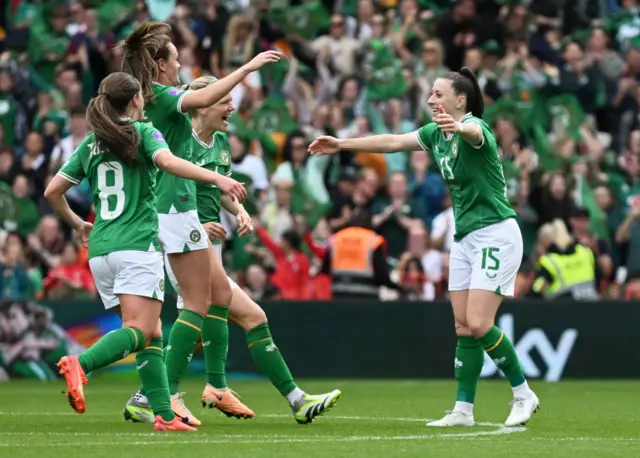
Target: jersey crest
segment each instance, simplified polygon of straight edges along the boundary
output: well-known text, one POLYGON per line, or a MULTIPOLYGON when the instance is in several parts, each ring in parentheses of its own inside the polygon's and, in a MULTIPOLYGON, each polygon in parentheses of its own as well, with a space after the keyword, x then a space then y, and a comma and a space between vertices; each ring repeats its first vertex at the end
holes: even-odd
POLYGON ((457 157, 458 153, 458 141, 459 140, 455 139, 452 142, 451 147, 451 151, 452 157, 455 159, 457 157))
POLYGON ((230 161, 230 157, 229 153, 225 150, 224 149, 221 153, 221 161, 223 165, 229 165, 230 161))

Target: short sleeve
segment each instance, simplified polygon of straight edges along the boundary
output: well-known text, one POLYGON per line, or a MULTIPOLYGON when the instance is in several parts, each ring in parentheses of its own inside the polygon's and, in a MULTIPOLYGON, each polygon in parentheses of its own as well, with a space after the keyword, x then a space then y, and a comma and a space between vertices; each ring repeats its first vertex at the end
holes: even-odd
POLYGON ((188 92, 181 88, 177 87, 163 87, 157 91, 156 90, 154 103, 160 107, 165 112, 169 114, 174 113, 185 114, 182 110, 182 101, 184 97, 188 92))
POLYGON ((437 127, 437 123, 429 123, 415 131, 418 141, 422 148, 426 151, 430 151, 433 143, 433 135, 437 127))
POLYGON ((82 162, 82 156, 88 154, 90 145, 87 144, 85 139, 78 147, 66 163, 62 166, 58 172, 58 174, 75 185, 79 185, 82 180, 86 177, 82 162))
POLYGON ((495 139, 493 134, 491 130, 485 121, 476 117, 471 116, 462 120, 462 123, 474 123, 480 126, 482 130, 482 142, 478 145, 470 145, 476 149, 482 149, 491 145, 495 145, 495 139))
POLYGON ((155 158, 158 153, 163 150, 170 150, 170 149, 161 132, 154 127, 149 123, 142 124, 139 124, 139 128, 141 136, 142 150, 142 154, 148 159, 155 162, 155 158))

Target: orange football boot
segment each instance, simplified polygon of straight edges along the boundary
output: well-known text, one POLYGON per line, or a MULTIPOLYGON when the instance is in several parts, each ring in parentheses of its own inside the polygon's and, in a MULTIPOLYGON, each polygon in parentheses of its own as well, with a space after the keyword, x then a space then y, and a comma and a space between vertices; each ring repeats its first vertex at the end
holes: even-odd
POLYGON ((80 414, 84 413, 86 409, 86 402, 83 389, 83 385, 88 383, 87 378, 80 364, 77 356, 65 356, 60 359, 57 365, 60 369, 59 373, 64 376, 67 386, 67 396, 70 404, 74 411, 80 414))
POLYGON ((208 384, 207 384, 201 397, 202 407, 216 408, 229 417, 249 419, 254 417, 254 412, 241 402, 237 397, 233 391, 227 388, 226 390, 219 390, 208 384))
POLYGON ((191 426, 201 426, 201 422, 194 416, 186 406, 183 399, 184 393, 177 393, 171 396, 171 407, 176 416, 181 418, 186 419, 186 423, 191 426))
POLYGON ((168 422, 164 420, 160 416, 155 417, 154 431, 173 431, 194 432, 198 430, 184 423, 181 418, 176 416, 174 419, 168 422))

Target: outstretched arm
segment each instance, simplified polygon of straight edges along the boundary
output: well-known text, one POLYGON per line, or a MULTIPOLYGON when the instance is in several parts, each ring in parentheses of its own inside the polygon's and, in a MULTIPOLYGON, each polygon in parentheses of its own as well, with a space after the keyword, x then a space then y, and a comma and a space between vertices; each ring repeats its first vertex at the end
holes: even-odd
POLYGON ((353 150, 378 153, 391 153, 401 151, 413 151, 421 148, 416 131, 405 134, 398 135, 390 134, 378 135, 360 138, 338 139, 333 137, 325 136, 320 137, 313 142, 309 147, 309 153, 320 155, 334 154, 341 150, 353 150))
POLYGON ((241 82, 251 73, 259 69, 266 64, 279 61, 282 53, 275 51, 266 51, 254 57, 251 61, 227 76, 217 81, 202 89, 187 92, 183 97, 180 108, 183 113, 193 109, 206 108, 216 103, 228 94, 237 85, 241 82))
POLYGON ((177 157, 168 149, 163 149, 156 152, 154 156, 154 161, 158 167, 174 175, 188 179, 215 184, 223 192, 232 196, 240 201, 244 201, 247 196, 246 189, 238 182, 230 178, 217 173, 195 165, 188 161, 177 157))

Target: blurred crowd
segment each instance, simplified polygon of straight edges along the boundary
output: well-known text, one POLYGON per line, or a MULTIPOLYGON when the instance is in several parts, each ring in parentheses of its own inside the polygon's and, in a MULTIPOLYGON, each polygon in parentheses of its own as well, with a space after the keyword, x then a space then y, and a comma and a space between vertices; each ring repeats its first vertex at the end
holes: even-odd
MULTIPOLYGON (((402 286, 402 296, 420 301, 447 297, 448 256, 454 233, 452 205, 441 174, 426 151, 402 151, 386 155, 341 153, 330 157, 308 156, 307 147, 317 135, 343 137, 408 133, 430 121, 431 112, 426 103, 432 83, 445 72, 467 66, 477 73, 486 104, 485 118, 495 133, 507 182, 507 194, 517 212, 524 239, 525 257, 516 288, 518 297, 529 295, 537 260, 554 241, 542 227, 555 220, 563 221, 576 241, 592 249, 597 258, 599 294, 603 297, 640 297, 640 0, 184 0, 176 1, 83 0, 10 0, 0 19, 0 215, 3 230, 0 240, 0 299, 39 297, 58 299, 96 297, 84 250, 73 244, 71 232, 56 219, 42 196, 44 187, 88 132, 84 110, 102 78, 120 67, 122 54, 115 44, 143 21, 156 20, 171 23, 181 65, 180 78, 185 84, 204 74, 227 75, 264 49, 280 49, 288 58, 251 75, 232 92, 236 111, 231 120, 230 139, 234 176, 252 188, 247 207, 259 228, 254 236, 239 238, 233 235, 234 220, 225 216, 228 235, 224 261, 231 275, 256 299, 330 299, 332 282, 322 271, 322 258, 333 234, 362 212, 369 214, 376 232, 384 238, 392 279, 402 286)), ((83 183, 67 194, 73 209, 88 220, 93 218, 89 184, 83 183)), ((398 292, 382 289, 381 298, 398 298, 398 292)))

